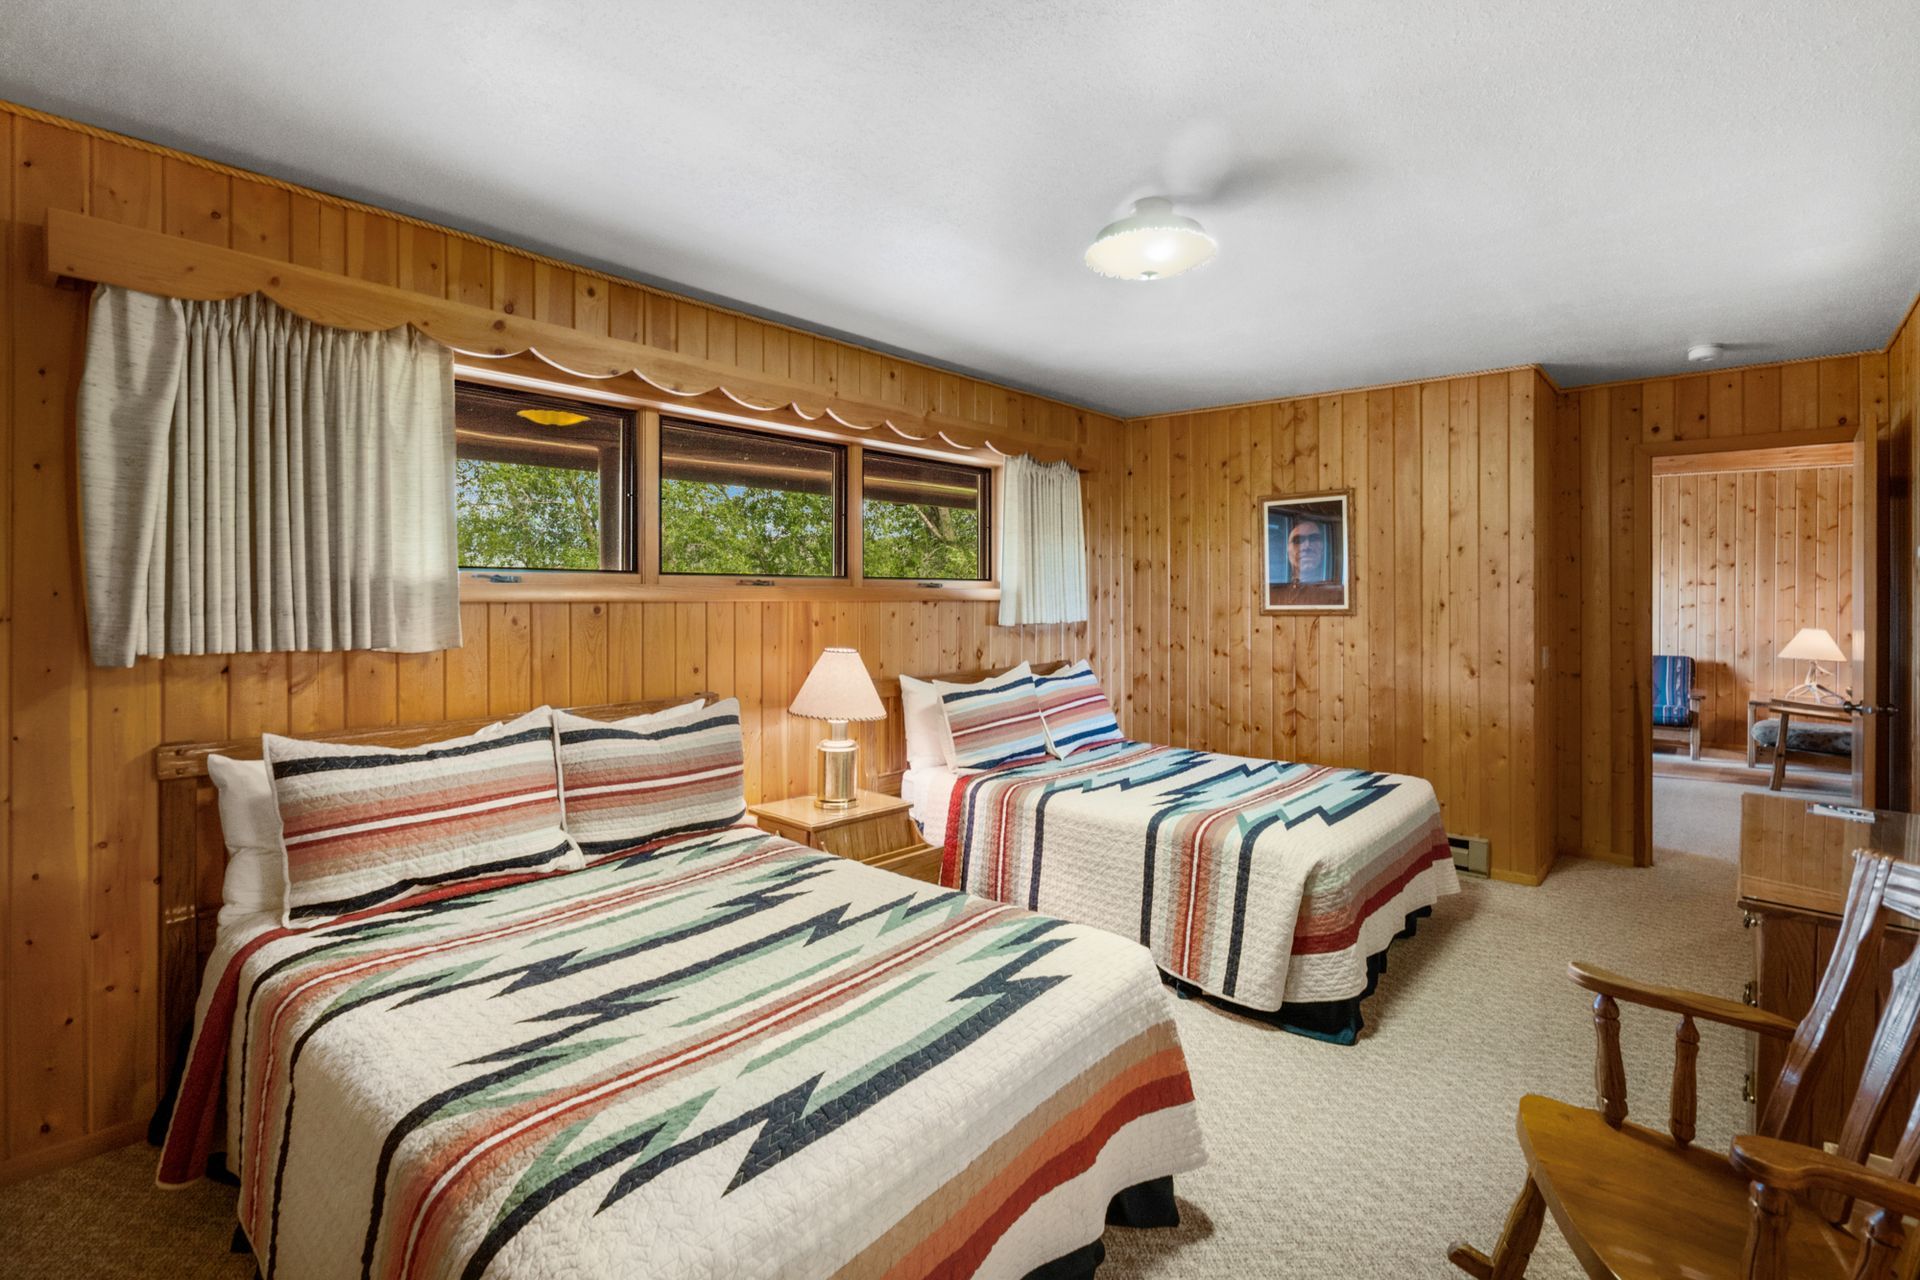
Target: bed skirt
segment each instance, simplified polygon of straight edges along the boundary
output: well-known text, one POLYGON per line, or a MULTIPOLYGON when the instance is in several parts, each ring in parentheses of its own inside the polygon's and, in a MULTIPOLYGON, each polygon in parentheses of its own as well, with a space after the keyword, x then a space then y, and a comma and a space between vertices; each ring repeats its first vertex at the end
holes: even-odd
POLYGON ((1317 1002, 1287 1002, 1277 1011, 1253 1010, 1203 991, 1163 971, 1162 978, 1183 999, 1198 998, 1245 1017, 1265 1022, 1286 1031, 1335 1044, 1350 1046, 1356 1042, 1364 1025, 1360 1004, 1374 994, 1381 974, 1385 971, 1388 953, 1393 942, 1414 936, 1419 920, 1431 916, 1432 906, 1421 906, 1406 914, 1404 927, 1390 939, 1388 946, 1367 957, 1367 977, 1365 989, 1353 997, 1340 1000, 1317 1002))
MULTIPOLYGON (((1137 1228, 1162 1228, 1180 1225, 1171 1175, 1127 1187, 1111 1199, 1106 1216, 1106 1224, 1137 1228)), ((1023 1280, 1092 1280, 1106 1257, 1103 1240, 1096 1240, 1030 1271, 1023 1280)))

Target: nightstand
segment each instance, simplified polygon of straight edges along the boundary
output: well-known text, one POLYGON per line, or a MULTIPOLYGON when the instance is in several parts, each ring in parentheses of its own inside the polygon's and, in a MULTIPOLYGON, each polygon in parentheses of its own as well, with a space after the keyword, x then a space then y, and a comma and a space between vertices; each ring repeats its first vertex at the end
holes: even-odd
POLYGON ((909 814, 909 803, 898 797, 859 789, 854 806, 844 809, 821 808, 810 795, 752 805, 749 811, 762 829, 810 847, 931 883, 938 883, 943 850, 925 842, 909 814))

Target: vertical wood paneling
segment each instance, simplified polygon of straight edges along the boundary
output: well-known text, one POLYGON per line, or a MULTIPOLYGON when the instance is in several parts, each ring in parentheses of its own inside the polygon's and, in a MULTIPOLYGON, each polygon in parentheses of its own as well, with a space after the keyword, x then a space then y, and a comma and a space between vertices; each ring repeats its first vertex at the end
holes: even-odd
MULTIPOLYGON (((1577 789, 1562 781, 1555 802, 1578 814, 1555 838, 1593 856, 1629 863, 1650 853, 1649 745, 1645 739, 1651 656, 1657 641, 1710 661, 1708 684, 1717 719, 1739 717, 1731 743, 1724 722, 1714 731, 1730 746, 1744 730, 1745 662, 1760 686, 1785 687, 1800 679, 1790 664, 1772 663, 1773 636, 1787 637, 1813 615, 1829 616, 1844 591, 1857 601, 1850 573, 1842 574, 1837 528, 1828 543, 1801 533, 1854 515, 1833 487, 1824 505, 1818 483, 1802 488, 1785 473, 1758 473, 1747 487, 1734 478, 1702 476, 1703 484, 1654 489, 1648 447, 1662 447, 1670 400, 1672 439, 1726 441, 1729 447, 1803 443, 1864 426, 1882 440, 1901 411, 1893 377, 1900 340, 1884 360, 1849 356, 1582 389, 1561 396, 1581 473, 1579 668, 1554 673, 1559 698, 1577 681, 1582 768, 1577 789), (1667 604, 1650 595, 1655 573, 1689 586, 1667 604), (1653 552, 1655 525, 1686 530, 1669 551, 1653 552), (1752 622, 1740 572, 1751 535, 1752 622)), ((1837 637, 1855 626, 1849 617, 1831 626, 1837 637)), ((1912 556, 1902 543, 1896 564, 1912 556)))
POLYGON ((1655 566, 1653 652, 1696 657, 1698 689, 1708 697, 1703 719, 1703 741, 1712 746, 1743 749, 1747 697, 1783 692, 1804 677, 1805 664, 1780 661, 1775 655, 1800 627, 1821 626, 1849 649, 1854 628, 1850 467, 1659 475, 1652 478, 1655 566))
POLYGON ((10 1161, 13 1145, 13 1004, 18 980, 11 963, 16 945, 12 845, 12 774, 14 714, 11 693, 13 626, 13 558, 10 549, 16 544, 11 490, 14 450, 14 312, 13 293, 15 265, 27 248, 19 225, 13 222, 16 126, 11 119, 0 119, 0 210, 10 219, 0 233, 0 279, 6 282, 6 296, 0 299, 0 484, 7 486, 6 501, 0 501, 0 678, 8 681, 9 696, 0 697, 0 1162, 10 1161))
MULTIPOLYGON (((1885 520, 1880 564, 1885 575, 1886 630, 1892 638, 1887 686, 1892 700, 1908 708, 1920 708, 1920 663, 1914 660, 1920 645, 1920 612, 1913 604, 1920 596, 1920 557, 1915 556, 1913 482, 1920 473, 1920 433, 1915 430, 1916 411, 1920 408, 1920 326, 1911 310, 1886 352, 1884 376, 1876 364, 1872 379, 1877 398, 1884 377, 1884 432, 1888 465, 1881 469, 1885 520)), ((1914 766, 1920 759, 1920 713, 1910 710, 1905 717, 1905 727, 1890 734, 1892 787, 1887 802, 1901 809, 1911 808, 1915 798, 1914 766)))
POLYGON ((1205 749, 1411 772, 1434 782, 1451 832, 1489 837, 1498 875, 1528 882, 1544 876, 1550 857, 1543 807, 1552 789, 1534 778, 1548 758, 1536 692, 1539 558, 1560 541, 1536 538, 1538 436, 1556 421, 1536 415, 1536 400, 1552 392, 1531 370, 1140 420, 1121 443, 1130 511, 1116 529, 1128 545, 1117 559, 1134 588, 1126 635, 1135 670, 1127 688, 1129 728, 1137 736, 1205 749), (1267 615, 1259 610, 1258 500, 1271 493, 1351 488, 1355 611, 1350 615, 1267 615))
POLYGON ((55 288, 38 269, 45 213, 49 208, 84 209, 88 187, 88 154, 58 128, 16 120, 13 124, 12 231, 8 283, 13 357, 10 486, 12 525, 10 580, 12 723, 10 766, 11 827, 6 952, 9 973, 6 1035, 9 1076, 7 1130, 10 1158, 29 1157, 88 1133, 90 997, 88 799, 88 718, 87 671, 74 539, 68 514, 72 482, 69 443, 85 298, 81 293, 55 288))
MULTIPOLYGON (((90 992, 87 1020, 91 1056, 87 1124, 96 1131, 154 1106, 151 1072, 157 1021, 155 1002, 143 997, 155 988, 157 973, 157 890, 146 870, 157 861, 157 792, 148 754, 162 727, 160 664, 144 660, 129 668, 94 670, 88 683, 88 801, 90 992)), ((91 151, 89 208, 95 215, 153 230, 162 228, 162 168, 160 158, 128 147, 100 142, 91 151)), ((270 697, 247 709, 254 721, 271 721, 276 706, 270 697)), ((261 223, 255 234, 270 251, 271 226, 261 223)))
MULTIPOLYGON (((0 311, 0 549, 0 665, 11 691, 0 712, 0 1178, 143 1126, 154 1100, 154 931, 157 818, 150 752, 159 742, 520 712, 539 701, 588 702, 712 688, 742 698, 753 799, 805 787, 818 726, 783 713, 825 636, 859 645, 877 671, 947 671, 994 659, 1093 657, 1120 689, 1135 666, 1120 631, 1129 617, 1121 529, 1130 516, 1125 478, 1096 468, 1086 482, 1097 613, 1089 625, 1000 630, 991 604, 586 603, 462 605, 463 646, 443 653, 207 655, 97 671, 86 662, 70 446, 87 295, 46 281, 40 232, 48 207, 65 207, 306 266, 723 360, 900 402, 1102 445, 1117 469, 1127 431, 1116 421, 761 323, 449 234, 63 128, 4 116, 0 126, 0 207, 9 218, 0 253, 7 289, 0 311)), ((868 772, 898 767, 898 720, 861 729, 868 772)))

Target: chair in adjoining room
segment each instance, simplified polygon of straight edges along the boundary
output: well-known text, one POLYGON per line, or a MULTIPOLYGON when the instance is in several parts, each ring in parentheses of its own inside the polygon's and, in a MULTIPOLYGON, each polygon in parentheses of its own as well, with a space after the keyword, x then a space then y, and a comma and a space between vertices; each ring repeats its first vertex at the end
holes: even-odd
POLYGON ((1891 924, 1920 921, 1920 866, 1859 851, 1830 963, 1801 1022, 1737 1002, 1633 981, 1577 962, 1568 968, 1574 984, 1595 993, 1597 1111, 1530 1094, 1519 1102, 1517 1129, 1528 1177, 1491 1256, 1461 1241, 1448 1252, 1455 1267, 1482 1280, 1518 1280, 1524 1273, 1548 1210, 1588 1274, 1594 1277, 1698 1277, 1890 1280, 1903 1244, 1902 1215, 1920 1217, 1920 1103, 1908 1119, 1886 1175, 1868 1168, 1865 1157, 1920 1039, 1920 962, 1895 968, 1870 1048, 1842 1047, 1847 1010, 1855 999, 1873 1000, 1879 943, 1891 924), (1697 1018, 1785 1041, 1782 1071, 1758 1121, 1758 1134, 1736 1137, 1728 1155, 1695 1149, 1697 1018), (1620 1000, 1679 1016, 1667 1134, 1628 1122, 1618 1006, 1620 1000), (1807 1121, 1819 1071, 1865 1060, 1834 1153, 1785 1139, 1807 1121))
POLYGON ((1686 745, 1690 759, 1700 759, 1704 696, 1694 691, 1695 662, 1692 657, 1675 655, 1655 655, 1652 660, 1652 681, 1653 695, 1652 720, 1654 741, 1686 745))

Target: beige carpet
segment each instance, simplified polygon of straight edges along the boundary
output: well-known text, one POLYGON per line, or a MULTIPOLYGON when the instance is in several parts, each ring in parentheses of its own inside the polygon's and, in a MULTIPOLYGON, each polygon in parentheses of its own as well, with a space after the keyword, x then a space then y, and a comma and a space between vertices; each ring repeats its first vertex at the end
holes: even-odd
MULTIPOLYGON (((1658 779, 1655 784, 1657 867, 1638 871, 1571 859, 1537 890, 1473 880, 1409 941, 1397 944, 1378 992, 1366 1007, 1371 1027, 1358 1046, 1344 1049, 1290 1036, 1192 1001, 1177 1006, 1212 1159, 1206 1168, 1179 1180, 1184 1225, 1173 1231, 1108 1231, 1105 1277, 1394 1277, 1450 1275, 1443 1252, 1456 1235, 1490 1247, 1523 1174, 1513 1135, 1514 1105, 1524 1091, 1590 1100, 1592 1033, 1585 1000, 1562 976, 1567 959, 1582 958, 1638 976, 1734 997, 1751 974, 1749 945, 1733 903, 1739 789, 1719 783, 1658 779)), ((251 1264, 228 1254, 233 1192, 210 1184, 170 1195, 151 1189, 152 1153, 136 1146, 0 1191, 7 1276, 245 1277, 251 1264)), ((1700 1144, 1721 1147, 1746 1120, 1739 1094, 1746 1050, 1737 1035, 1702 1026, 1700 1144)), ((1624 1012, 1631 1103, 1648 1118, 1664 1116, 1673 1022, 1667 1015, 1624 1012)), ((1573 1278, 1580 1272, 1549 1222, 1530 1275, 1573 1278)))

